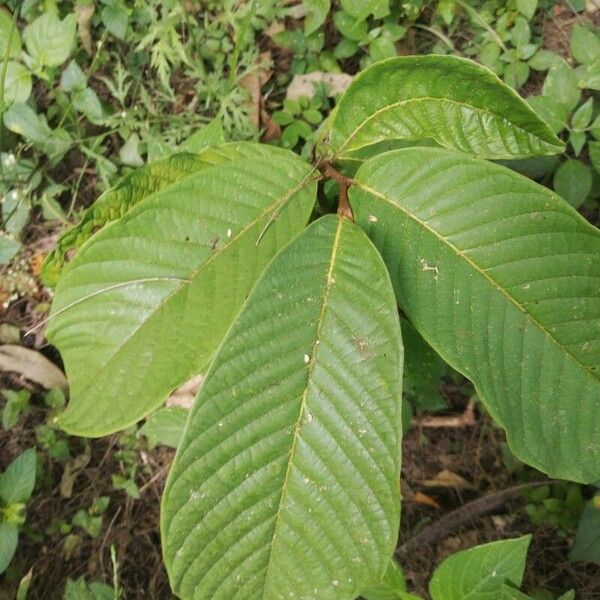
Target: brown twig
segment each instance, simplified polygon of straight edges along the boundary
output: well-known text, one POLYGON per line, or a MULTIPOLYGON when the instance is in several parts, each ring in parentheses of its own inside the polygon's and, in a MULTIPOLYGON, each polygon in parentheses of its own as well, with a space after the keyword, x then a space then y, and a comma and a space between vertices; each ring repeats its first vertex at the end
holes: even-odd
POLYGON ((338 182, 340 186, 338 205, 338 214, 354 221, 354 217, 348 198, 348 189, 352 181, 338 171, 327 161, 323 161, 320 166, 321 172, 326 176, 338 182))
POLYGON ((410 552, 420 547, 432 544, 443 539, 461 527, 470 524, 477 518, 495 511, 523 490, 553 483, 553 481, 539 481, 514 486, 474 500, 445 515, 438 520, 415 535, 396 549, 396 556, 401 558, 410 552))

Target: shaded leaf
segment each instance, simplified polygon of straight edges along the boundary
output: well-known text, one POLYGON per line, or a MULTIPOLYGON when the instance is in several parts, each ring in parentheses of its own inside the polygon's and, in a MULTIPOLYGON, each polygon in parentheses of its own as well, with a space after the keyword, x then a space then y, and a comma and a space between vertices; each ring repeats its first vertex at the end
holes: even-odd
POLYGON ((579 160, 570 159, 560 164, 553 177, 553 187, 556 192, 575 208, 579 207, 586 199, 590 192, 592 187, 592 176, 589 167, 579 160))
POLYGON ((18 539, 18 530, 15 525, 8 523, 0 522, 0 574, 4 572, 12 559, 16 550, 18 539))
POLYGON ((138 435, 143 435, 147 437, 151 445, 161 444, 175 448, 179 446, 183 433, 189 412, 187 409, 176 406, 173 407, 161 408, 147 418, 145 424, 138 430, 138 435))
POLYGON ((579 561, 600 563, 600 508, 591 500, 584 510, 580 518, 574 543, 571 549, 570 555, 570 559, 574 561, 579 561))
POLYGON ((162 539, 166 565, 174 591, 184 598, 282 598, 292 589, 297 598, 355 598, 363 588, 376 584, 385 573, 396 540, 399 515, 401 340, 395 300, 384 264, 364 233, 348 220, 331 214, 313 223, 272 261, 256 285, 216 355, 191 414, 186 431, 169 476, 162 505, 162 539))

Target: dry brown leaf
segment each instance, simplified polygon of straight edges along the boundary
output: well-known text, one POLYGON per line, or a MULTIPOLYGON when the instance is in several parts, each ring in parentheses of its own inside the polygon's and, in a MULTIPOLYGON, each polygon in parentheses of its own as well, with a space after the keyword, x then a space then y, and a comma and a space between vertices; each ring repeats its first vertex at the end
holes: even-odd
POLYGON ((265 143, 275 140, 279 139, 281 136, 281 127, 274 121, 266 110, 261 109, 260 114, 263 133, 261 137, 261 141, 265 143))
POLYGON ((31 273, 35 276, 39 276, 46 256, 46 254, 38 251, 33 254, 30 259, 30 267, 31 273))
POLYGON ((76 4, 74 8, 78 27, 78 34, 84 48, 88 55, 93 55, 93 45, 91 33, 91 21, 95 11, 95 5, 91 3, 86 5, 76 4))
POLYGON ((39 352, 16 345, 4 345, 0 347, 0 370, 19 373, 27 379, 39 384, 48 390, 58 386, 65 392, 67 388, 67 382, 64 374, 58 367, 39 352))
POLYGON ((272 60, 270 51, 267 51, 260 54, 259 61, 256 68, 241 78, 239 82, 240 86, 248 91, 250 96, 248 103, 250 107, 250 120, 252 124, 256 129, 260 129, 260 117, 262 105, 261 87, 272 77, 272 60))
POLYGON ((90 444, 86 443, 85 448, 83 453, 68 461, 63 472, 59 488, 61 496, 64 498, 71 498, 73 486, 77 477, 85 467, 89 464, 91 456, 91 451, 90 444))
POLYGON ((313 72, 307 74, 299 75, 295 75, 287 90, 286 95, 288 99, 296 100, 303 95, 311 99, 315 94, 315 85, 319 83, 325 83, 327 87, 329 96, 334 96, 345 91, 350 84, 353 78, 350 74, 338 73, 313 72))
POLYGON ((417 503, 433 507, 437 509, 441 509, 441 507, 437 501, 432 497, 428 495, 421 492, 416 492, 414 496, 413 501, 417 503))
POLYGON ((421 484, 425 487, 446 487, 462 489, 471 489, 475 486, 461 476, 447 469, 444 469, 437 474, 434 478, 422 481, 421 484))
POLYGON ((180 387, 173 391, 166 401, 166 406, 169 407, 177 406, 188 409, 192 407, 196 396, 203 382, 203 375, 199 374, 180 386, 180 387))

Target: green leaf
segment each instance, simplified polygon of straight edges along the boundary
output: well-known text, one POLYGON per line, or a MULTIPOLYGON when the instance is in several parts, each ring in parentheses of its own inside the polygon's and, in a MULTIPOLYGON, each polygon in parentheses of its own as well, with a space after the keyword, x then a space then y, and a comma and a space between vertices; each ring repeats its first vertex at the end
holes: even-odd
POLYGON ((3 265, 9 263, 19 251, 22 245, 17 241, 3 232, 0 231, 0 265, 3 265))
POLYGON ((438 410, 447 406, 439 392, 441 380, 446 371, 446 365, 440 357, 425 341, 409 321, 401 319, 405 352, 403 389, 405 396, 411 400, 416 406, 425 410, 438 410))
POLYGON ((530 534, 519 538, 498 541, 474 547, 451 555, 436 568, 429 585, 429 590, 433 600, 495 600, 501 596, 503 583, 507 580, 517 586, 521 584, 528 547, 531 539, 530 534))
POLYGON ((589 98, 586 102, 581 105, 575 112, 572 117, 572 124, 573 128, 581 130, 585 129, 590 123, 592 119, 593 113, 593 98, 589 98))
POLYGON ((593 62, 587 65, 583 71, 583 73, 580 73, 580 78, 578 82, 578 86, 583 89, 600 90, 600 57, 593 62))
POLYGON ((17 391, 5 389, 1 391, 2 396, 7 400, 2 410, 2 427, 6 430, 11 429, 18 421, 21 415, 28 407, 31 394, 28 390, 24 389, 17 391))
POLYGON ((570 110, 552 97, 548 96, 533 96, 526 99, 530 105, 548 124, 554 133, 560 133, 567 125, 570 110))
POLYGON ((366 600, 423 600, 407 591, 405 578, 401 568, 393 558, 389 563, 384 577, 378 585, 362 592, 360 596, 366 600))
POLYGON ((398 57, 377 63, 356 77, 338 104, 330 126, 329 153, 342 157, 365 146, 391 139, 417 140, 431 138, 440 145, 491 158, 504 158, 556 153, 563 148, 562 142, 556 138, 549 128, 517 94, 505 85, 489 70, 473 62, 456 57, 428 55, 416 57, 398 57))
POLYGON ((579 155, 585 144, 587 137, 585 132, 583 131, 572 130, 569 135, 569 142, 573 149, 575 156, 579 156, 579 155))
POLYGON ((529 20, 531 20, 535 14, 538 4, 538 0, 516 0, 516 4, 517 10, 529 20))
POLYGON ((550 69, 555 63, 560 62, 561 58, 560 56, 553 52, 545 49, 539 49, 532 58, 528 62, 529 66, 535 70, 540 71, 546 71, 550 69))
POLYGON ((35 113, 28 105, 21 103, 14 103, 4 114, 3 121, 7 129, 24 137, 26 140, 34 142, 46 142, 48 137, 52 135, 52 131, 44 120, 35 113))
POLYGON ((600 433, 596 425, 600 417, 600 233, 551 191, 503 167, 442 149, 411 148, 390 152, 368 160, 357 172, 349 193, 356 220, 368 232, 389 267, 400 306, 425 340, 454 368, 472 380, 487 409, 506 431, 510 448, 518 458, 555 477, 587 482, 600 479, 600 433))
POLYGON ((556 171, 553 178, 553 187, 556 192, 570 204, 575 208, 579 207, 586 199, 591 190, 592 184, 592 176, 589 167, 580 161, 573 159, 569 159, 561 164, 556 171))
POLYGON ((341 33, 343 37, 353 41, 359 42, 364 41, 368 34, 368 30, 365 21, 355 19, 343 10, 338 10, 333 15, 333 21, 337 30, 341 33))
POLYGON ((72 97, 73 107, 79 112, 83 113, 91 123, 100 124, 104 121, 104 112, 99 99, 96 93, 93 89, 86 87, 85 89, 75 92, 72 97))
POLYGON ((304 24, 304 31, 307 36, 315 32, 325 21, 328 13, 329 13, 331 5, 331 0, 303 0, 303 4, 306 14, 304 24))
POLYGON ((84 90, 87 85, 87 78, 75 60, 72 60, 64 70, 61 76, 61 87, 67 92, 84 90))
POLYGON ((571 31, 570 44, 570 50, 572 55, 579 63, 588 64, 600 57, 600 38, 584 26, 576 24, 571 31))
POLYGON ((83 577, 76 580, 67 579, 63 600, 118 600, 121 596, 111 587, 101 582, 93 582, 87 583, 83 577))
POLYGON ((316 193, 313 170, 296 156, 278 148, 247 143, 228 144, 214 151, 215 160, 231 161, 197 172, 142 200, 117 222, 97 233, 64 270, 55 295, 47 336, 61 352, 71 386, 71 401, 57 420, 66 431, 86 436, 100 436, 129 426, 159 406, 171 390, 204 370, 258 275, 278 250, 303 228, 312 210, 316 193), (267 222, 278 214, 259 245, 257 241, 267 222))
POLYGON ((173 448, 177 448, 181 440, 189 412, 189 411, 181 407, 174 406, 167 408, 159 408, 156 412, 149 416, 143 426, 138 430, 138 435, 143 435, 147 437, 151 445, 162 444, 173 448))
POLYGON ((16 525, 0 522, 0 574, 5 571, 13 557, 17 547, 18 537, 18 530, 16 525))
POLYGON ((511 31, 511 41, 514 47, 518 48, 526 44, 528 44, 531 38, 531 32, 527 20, 522 17, 518 17, 511 31))
MULTIPOLYGON (((13 17, 2 7, 0 7, 0 56, 3 64, 6 54, 8 41, 10 37, 11 33, 13 17)), ((9 59, 17 59, 20 54, 22 44, 20 34, 16 24, 12 36, 10 50, 8 55, 9 59)))
POLYGON ((502 591, 501 600, 534 600, 532 597, 520 591, 513 586, 508 584, 502 584, 501 593, 502 591))
POLYGON ((29 499, 34 488, 36 471, 36 454, 35 449, 31 448, 24 451, 12 461, 0 477, 0 497, 5 504, 22 503, 26 503, 29 499))
POLYGON ((331 214, 315 222, 274 259, 259 280, 220 347, 193 408, 184 437, 172 467, 163 499, 161 528, 165 561, 174 592, 184 598, 281 598, 293 591, 296 598, 355 598, 361 590, 376 584, 385 574, 397 537, 400 505, 399 488, 401 361, 400 329, 395 300, 385 266, 364 233, 348 220, 331 214))
POLYGON ((579 561, 600 563, 600 509, 592 500, 588 504, 581 515, 574 543, 570 553, 570 559, 574 561, 579 561))
POLYGON ((210 151, 198 156, 183 153, 174 155, 137 169, 124 177, 113 187, 100 196, 96 201, 85 213, 79 224, 63 233, 59 239, 56 248, 49 254, 44 263, 41 275, 45 284, 53 287, 58 283, 59 275, 68 257, 73 258, 74 253, 97 231, 109 223, 119 219, 143 199, 179 180, 201 169, 230 160, 226 152, 210 151))
POLYGON ((578 103, 581 95, 578 85, 577 73, 571 68, 563 58, 553 64, 549 70, 543 85, 543 95, 551 97, 557 102, 562 105, 569 111, 573 110, 578 103))
POLYGON ((600 142, 594 141, 588 142, 588 149, 589 153, 590 161, 596 173, 600 174, 600 142))
POLYGON ((140 141, 139 137, 136 133, 132 133, 127 139, 119 151, 119 157, 122 163, 129 166, 139 167, 144 165, 144 161, 139 152, 139 145, 140 141))
POLYGON ((108 31, 118 39, 124 40, 126 35, 129 19, 127 10, 119 1, 106 6, 102 9, 101 14, 102 21, 108 31))
POLYGON ((15 103, 24 103, 29 97, 31 93, 32 85, 31 75, 27 69, 22 65, 12 61, 8 61, 4 89, 4 100, 7 105, 15 103))
POLYGON ((23 33, 23 38, 28 52, 38 67, 54 67, 59 66, 67 60, 74 47, 76 35, 76 20, 74 14, 68 14, 62 22, 53 11, 47 11, 26 27, 23 33))
POLYGON ((179 146, 179 150, 183 152, 197 153, 209 146, 220 144, 226 141, 221 118, 217 117, 209 123, 196 131, 179 146))
POLYGON ((341 0, 341 5, 345 12, 347 13, 355 19, 362 21, 372 14, 376 19, 380 19, 390 14, 389 4, 390 6, 390 0, 341 0))

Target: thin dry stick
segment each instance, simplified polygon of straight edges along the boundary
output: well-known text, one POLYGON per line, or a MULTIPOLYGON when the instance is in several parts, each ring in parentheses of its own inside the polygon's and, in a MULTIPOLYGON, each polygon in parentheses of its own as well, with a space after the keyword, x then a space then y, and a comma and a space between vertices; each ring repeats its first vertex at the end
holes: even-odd
POLYGON ((433 544, 443 539, 461 527, 472 523, 475 519, 498 509, 515 497, 522 491, 531 488, 554 483, 554 481, 539 481, 514 486, 474 500, 445 515, 438 520, 415 535, 406 542, 396 549, 396 556, 401 558, 410 552, 420 547, 433 544))

